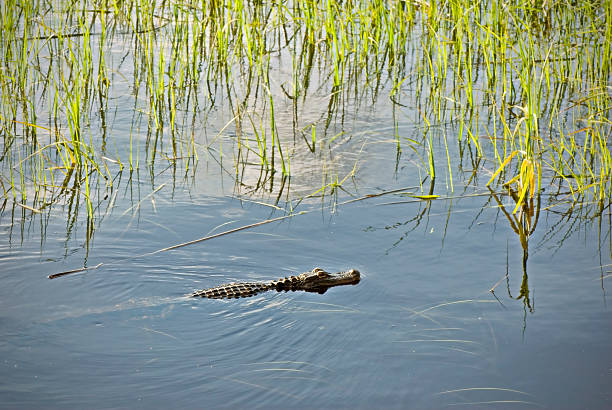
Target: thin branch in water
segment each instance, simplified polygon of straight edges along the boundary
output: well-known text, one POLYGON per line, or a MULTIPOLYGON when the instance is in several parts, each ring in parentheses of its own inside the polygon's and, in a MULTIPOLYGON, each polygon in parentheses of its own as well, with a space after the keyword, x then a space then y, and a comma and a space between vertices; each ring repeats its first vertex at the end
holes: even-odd
POLYGON ((495 288, 505 279, 508 277, 508 274, 506 274, 490 289, 489 288, 489 292, 494 293, 495 288))
POLYGON ((48 278, 53 279, 75 273, 83 272, 84 271, 97 269, 103 266, 117 264, 138 258, 154 255, 163 252, 176 249, 201 242, 223 236, 240 231, 289 218, 295 216, 304 214, 308 211, 303 211, 296 214, 286 215, 246 225, 213 235, 209 235, 198 239, 178 244, 151 252, 106 264, 102 263, 90 268, 81 268, 62 272, 49 275, 48 278))
POLYGON ((49 275, 48 278, 50 279, 54 279, 63 276, 75 273, 77 273, 90 270, 94 270, 99 268, 105 264, 103 263, 99 263, 99 264, 93 267, 85 267, 71 270, 58 273, 49 275))

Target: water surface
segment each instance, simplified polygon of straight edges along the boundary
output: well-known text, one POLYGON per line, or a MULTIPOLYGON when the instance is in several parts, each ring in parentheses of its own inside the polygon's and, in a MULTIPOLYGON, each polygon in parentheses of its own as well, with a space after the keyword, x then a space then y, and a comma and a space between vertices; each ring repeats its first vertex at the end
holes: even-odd
MULTIPOLYGON (((573 228, 562 246, 554 239, 537 243, 541 235, 534 235, 527 265, 529 300, 518 299, 523 278, 522 250, 514 232, 496 208, 486 206, 482 197, 432 202, 428 210, 421 203, 387 204, 405 198, 385 196, 340 206, 332 213, 312 204, 308 214, 155 255, 132 257, 202 236, 226 221, 233 227, 276 216, 267 207, 223 197, 172 201, 171 206, 141 207, 138 214, 108 219, 96 234, 87 258, 89 266, 104 262, 103 268, 50 281, 45 275, 79 265, 85 251, 75 239, 66 240, 62 217, 49 218, 42 247, 35 227, 40 221, 27 221, 23 241, 7 219, 3 219, 2 282, 2 407, 214 407, 433 408, 470 403, 507 408, 604 408, 609 404, 612 361, 607 344, 612 326, 600 264, 609 262, 598 251, 599 231, 588 222, 573 228), (248 299, 231 300, 185 299, 189 291, 231 281, 270 279, 307 270, 317 265, 332 271, 355 268, 363 273, 359 285, 332 288, 324 294, 267 292, 248 299), (418 225, 413 218, 424 211, 418 225), (497 284, 494 295, 488 290, 497 284)), ((560 228, 556 215, 543 217, 537 233, 560 228)))
MULTIPOLYGON (((453 34, 432 32, 428 17, 417 17, 392 64, 387 49, 369 59, 348 53, 339 67, 344 82, 333 86, 335 55, 324 40, 302 45, 303 28, 280 24, 262 33, 261 65, 247 65, 245 49, 224 61, 216 54, 211 23, 196 34, 206 14, 198 7, 165 3, 154 20, 135 30, 131 6, 103 24, 95 5, 76 13, 51 9, 44 19, 27 19, 32 36, 15 36, 20 49, 37 51, 35 68, 15 72, 34 75, 22 83, 29 102, 17 107, 3 99, 6 127, 19 135, 2 139, 1 181, 13 181, 21 157, 29 168, 16 199, 0 203, 0 408, 416 408, 612 408, 612 319, 608 305, 611 260, 610 208, 575 199, 545 166, 542 171, 542 189, 521 219, 501 182, 518 174, 518 163, 488 189, 486 183, 500 163, 504 132, 521 124, 519 85, 516 46, 497 67, 502 85, 518 88, 504 95, 499 107, 488 69, 474 54, 454 55, 453 34), (359 285, 330 288, 325 294, 268 292, 240 300, 212 300, 184 297, 191 291, 234 281, 265 281, 310 270, 317 266, 333 272, 353 268, 362 272, 359 285), (91 155, 100 169, 60 166, 69 149, 39 152, 38 146, 72 138, 67 105, 81 101, 79 137, 91 141, 91 155), (278 221, 163 252, 157 250, 281 216, 278 221), (59 38, 45 27, 91 27, 92 35, 59 38), (46 275, 101 264, 100 268, 49 280, 46 275), (531 212, 530 238, 516 232, 531 212), (86 48, 97 65, 78 67, 86 48), (66 95, 75 88, 96 90, 69 100, 66 95), (463 73, 469 66, 473 77, 468 91, 463 73), (50 182, 37 174, 41 160, 50 182), (202 50, 190 49, 198 35, 202 50), (86 179, 91 202, 84 201, 86 179), (72 49, 76 63, 64 58, 72 49)), ((537 130, 546 144, 564 134, 581 143, 589 112, 565 85, 546 85, 537 130)), ((530 46, 548 62, 548 32, 529 33, 530 46)), ((288 11, 284 8, 256 3, 261 10, 288 11)), ((593 102, 593 112, 610 117, 593 102)), ((506 154, 522 147, 508 145, 506 154)), ((575 42, 555 39, 566 47, 575 42)), ((588 124, 604 123, 593 116, 588 124)), ((540 159, 550 154, 546 145, 540 159)))

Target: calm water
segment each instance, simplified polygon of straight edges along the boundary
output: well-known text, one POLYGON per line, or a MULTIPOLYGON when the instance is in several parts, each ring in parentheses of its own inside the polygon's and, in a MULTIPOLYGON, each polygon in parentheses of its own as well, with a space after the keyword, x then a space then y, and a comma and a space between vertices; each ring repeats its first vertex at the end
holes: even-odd
MULTIPOLYGON (((553 214, 544 214, 532 240, 527 269, 531 311, 518 296, 523 278, 521 249, 516 236, 497 209, 485 206, 486 197, 434 202, 429 210, 416 203, 386 205, 406 198, 385 196, 338 207, 334 213, 313 203, 311 213, 176 250, 124 261, 120 260, 202 236, 224 222, 235 221, 221 230, 276 216, 266 207, 229 198, 196 196, 188 200, 173 199, 161 189, 154 209, 149 202, 136 213, 109 217, 97 231, 87 259, 89 266, 106 263, 98 270, 50 281, 45 275, 80 266, 85 254, 81 238, 66 239, 65 221, 60 214, 44 221, 46 233, 41 246, 39 219, 29 219, 21 225, 2 218, 1 365, 2 408, 46 407, 119 408, 211 407, 310 408, 437 408, 452 405, 510 408, 607 408, 612 401, 612 355, 609 350, 612 322, 600 265, 610 261, 600 254, 598 228, 586 222, 569 227, 553 214), (311 269, 316 265, 334 271, 353 267, 363 272, 360 284, 330 289, 326 294, 268 292, 248 299, 228 301, 182 298, 191 290, 236 280, 264 280, 311 269), (498 301, 489 291, 507 272, 510 276, 495 288, 498 301), (556 236, 545 242, 540 239, 554 230, 556 236), (571 232, 560 247, 559 239, 571 232)), ((609 242, 608 230, 600 236, 609 242)))
MULTIPOLYGON (((95 234, 87 241, 86 213, 82 201, 77 216, 68 198, 36 215, 8 202, 0 215, 0 408, 410 408, 419 409, 458 408, 612 408, 612 316, 609 303, 611 241, 609 208, 600 219, 589 217, 595 212, 551 205, 545 190, 535 233, 530 237, 528 260, 510 223, 484 186, 498 163, 477 159, 473 147, 458 135, 460 111, 427 99, 428 86, 413 74, 419 70, 418 51, 423 46, 416 31, 414 53, 405 55, 405 81, 398 92, 402 105, 393 105, 388 97, 392 85, 384 68, 381 84, 368 77, 368 86, 344 90, 336 100, 328 82, 332 69, 323 56, 315 57, 309 90, 303 83, 303 99, 289 99, 280 87, 293 82, 291 50, 283 50, 270 61, 277 133, 291 160, 291 187, 281 185, 279 178, 258 185, 263 171, 255 153, 254 131, 267 128, 266 93, 248 95, 239 66, 233 68, 232 99, 247 101, 240 124, 233 120, 237 109, 224 93, 227 84, 218 84, 214 96, 207 95, 202 79, 193 92, 202 94, 198 108, 185 99, 177 114, 177 132, 153 130, 145 82, 133 79, 142 55, 127 50, 135 39, 118 34, 105 49, 111 86, 103 107, 92 101, 85 134, 94 141, 96 159, 110 168, 115 186, 95 191, 95 234), (359 285, 332 288, 324 294, 268 292, 240 301, 188 299, 185 293, 233 281, 270 280, 318 267, 333 271, 355 268, 363 274, 359 285), (294 217, 167 252, 148 254, 169 246, 282 215, 301 198, 336 180, 344 189, 299 203, 294 217), (398 193, 342 204, 346 200, 390 190, 426 194, 416 188, 427 174, 427 145, 432 143, 437 173, 435 194, 451 197, 429 203, 398 193), (100 269, 48 281, 49 274, 101 263, 100 269), (126 167, 131 145, 141 169, 130 176, 126 167), (241 145, 250 139, 252 155, 238 154, 238 127, 243 125, 241 145), (308 146, 313 126, 318 142, 313 154, 308 146), (190 148, 198 150, 198 166, 188 162, 190 148), (127 170, 103 158, 121 156, 127 170), (174 153, 170 136, 180 142, 174 153), (430 119, 432 127, 424 127, 423 116, 430 119)), ((52 123, 47 95, 36 89, 38 121, 52 123)), ((474 117, 473 134, 491 135, 490 116, 474 117)), ((474 86, 476 100, 489 101, 482 81, 474 86)), ((493 158, 491 144, 483 143, 484 157, 493 158)), ((514 204, 506 197, 500 198, 511 213, 514 204)), ((5 174, 15 164, 0 163, 5 174)), ((39 58, 44 71, 49 60, 39 58)))

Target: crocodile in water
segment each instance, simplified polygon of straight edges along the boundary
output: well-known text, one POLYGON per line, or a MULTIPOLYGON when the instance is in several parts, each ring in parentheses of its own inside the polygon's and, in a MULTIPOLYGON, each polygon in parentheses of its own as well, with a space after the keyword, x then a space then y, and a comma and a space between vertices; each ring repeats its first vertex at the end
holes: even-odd
POLYGON ((314 292, 324 294, 328 288, 341 285, 356 284, 360 281, 360 272, 354 269, 336 273, 329 273, 320 268, 316 268, 309 272, 306 272, 296 276, 291 276, 268 282, 245 282, 225 284, 212 288, 196 291, 190 294, 191 297, 204 297, 214 299, 224 299, 250 297, 262 292, 271 290, 282 291, 298 291, 314 292))

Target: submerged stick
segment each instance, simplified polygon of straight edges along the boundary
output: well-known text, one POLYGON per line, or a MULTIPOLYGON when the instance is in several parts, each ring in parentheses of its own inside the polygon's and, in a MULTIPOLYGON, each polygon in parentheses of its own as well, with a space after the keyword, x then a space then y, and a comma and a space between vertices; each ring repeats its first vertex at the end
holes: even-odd
MULTIPOLYGON (((103 266, 116 264, 142 257, 154 255, 163 252, 176 249, 233 233, 243 230, 248 229, 300 215, 306 214, 313 211, 302 211, 297 213, 278 217, 246 225, 236 228, 190 241, 178 244, 151 252, 109 263, 100 263, 93 267, 85 267, 57 273, 48 275, 48 279, 54 279, 68 275, 82 272, 90 270, 95 270, 103 266)), ((370 194, 343 202, 337 205, 344 205, 393 193, 409 190, 416 187, 407 187, 405 188, 395 189, 374 194, 370 194)))
POLYGON ((197 239, 150 252, 107 264, 101 263, 93 267, 85 267, 71 270, 48 275, 48 279, 53 279, 72 274, 90 270, 94 270, 106 265, 111 265, 120 263, 141 257, 150 256, 163 252, 180 248, 186 246, 223 236, 229 234, 248 229, 289 218, 295 216, 307 213, 307 211, 301 211, 301 212, 294 214, 282 216, 239 227, 212 235, 210 235, 197 239))
POLYGON ((495 288, 505 279, 510 275, 506 274, 490 289, 489 288, 489 292, 493 293, 494 295, 495 288))
POLYGON ((85 267, 71 270, 58 273, 49 275, 48 278, 50 279, 54 279, 63 276, 71 274, 85 271, 90 270, 94 270, 104 265, 103 263, 99 263, 99 264, 93 267, 85 267))
POLYGON ((190 241, 175 245, 165 248, 157 250, 145 255, 153 255, 162 252, 175 249, 204 241, 226 235, 232 233, 251 228, 277 221, 300 215, 307 213, 307 211, 302 211, 296 214, 286 215, 271 219, 266 220, 251 224, 236 228, 216 234, 190 241))

